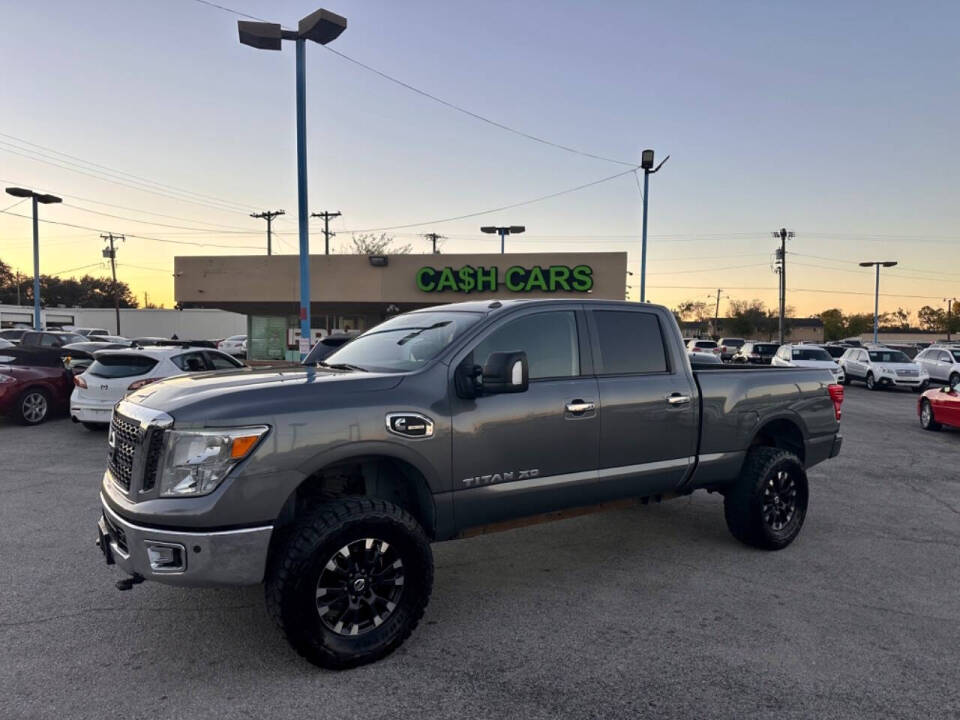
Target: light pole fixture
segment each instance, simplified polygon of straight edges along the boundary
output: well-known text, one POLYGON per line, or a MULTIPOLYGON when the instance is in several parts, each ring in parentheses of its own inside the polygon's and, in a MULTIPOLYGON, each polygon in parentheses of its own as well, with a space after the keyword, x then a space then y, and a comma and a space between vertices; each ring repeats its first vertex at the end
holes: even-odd
POLYGON ((777 250, 777 255, 779 279, 779 341, 782 346, 785 341, 785 321, 784 317, 785 309, 786 281, 785 271, 786 265, 786 240, 794 238, 796 234, 792 231, 788 231, 785 227, 772 232, 773 237, 780 240, 782 246, 777 250))
POLYGON ((878 307, 879 289, 880 267, 892 267, 897 265, 898 261, 866 261, 858 264, 863 267, 868 267, 875 266, 876 270, 875 295, 874 326, 874 343, 878 345, 878 307))
POLYGON ((646 265, 648 204, 649 182, 649 175, 657 172, 669 158, 669 154, 654 168, 654 151, 650 149, 644 149, 641 155, 641 167, 644 171, 644 179, 642 199, 643 212, 642 219, 642 235, 640 289, 640 302, 646 302, 645 287, 646 265))
POLYGON ((241 43, 259 49, 280 51, 283 39, 295 41, 296 61, 296 127, 297 151, 300 300, 299 314, 301 331, 300 344, 301 359, 309 348, 311 335, 309 253, 309 220, 307 193, 306 140, 305 44, 308 39, 324 46, 335 39, 347 28, 347 20, 343 17, 323 9, 319 9, 299 21, 297 30, 286 30, 276 23, 238 21, 239 39, 241 43))
POLYGON ((505 253, 505 235, 520 234, 525 232, 525 226, 484 226, 480 228, 482 232, 490 234, 497 233, 500 235, 501 243, 501 254, 505 253))
POLYGON ((63 202, 61 198, 53 195, 38 193, 32 190, 18 187, 8 187, 5 192, 12 196, 22 198, 31 198, 32 202, 33 244, 34 276, 33 290, 34 312, 34 329, 40 331, 42 327, 40 313, 40 286, 39 263, 38 216, 38 204, 50 204, 63 202))

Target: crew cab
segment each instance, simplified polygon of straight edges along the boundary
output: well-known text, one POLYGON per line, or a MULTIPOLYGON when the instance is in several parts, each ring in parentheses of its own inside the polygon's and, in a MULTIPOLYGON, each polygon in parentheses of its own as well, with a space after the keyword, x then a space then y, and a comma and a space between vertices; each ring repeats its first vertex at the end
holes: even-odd
POLYGON ((401 314, 365 332, 313 367, 178 376, 147 385, 118 403, 112 417, 97 536, 104 559, 126 571, 120 589, 148 580, 184 586, 265 585, 267 607, 294 649, 322 668, 343 668, 374 661, 398 647, 423 617, 434 577, 431 543, 631 503, 655 502, 704 490, 723 494, 725 522, 735 538, 750 546, 774 551, 788 546, 802 530, 808 503, 807 469, 839 454, 842 390, 829 370, 690 365, 673 313, 661 306, 613 301, 515 300, 459 303, 401 314))

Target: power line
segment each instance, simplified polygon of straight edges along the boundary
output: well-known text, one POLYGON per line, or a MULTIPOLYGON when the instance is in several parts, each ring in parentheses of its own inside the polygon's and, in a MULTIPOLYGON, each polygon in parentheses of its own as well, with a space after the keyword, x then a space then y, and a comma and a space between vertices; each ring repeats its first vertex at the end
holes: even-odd
MULTIPOLYGON (((204 243, 180 240, 174 240, 142 235, 129 233, 125 233, 126 237, 171 244, 186 245, 201 247, 212 247, 230 249, 254 250, 258 248, 251 246, 230 245, 211 243, 204 243)), ((62 221, 58 221, 42 218, 38 218, 39 222, 58 225, 100 233, 107 232, 101 228, 90 227, 62 221)), ((21 214, 8 211, 1 211, 5 214, 22 218, 31 219, 31 216, 21 214)))
POLYGON ((117 175, 125 176, 137 181, 175 192, 202 198, 225 205, 232 205, 239 209, 245 209, 246 205, 234 201, 221 198, 163 183, 97 163, 45 146, 5 133, 0 132, 0 137, 4 137, 22 144, 37 148, 47 153, 64 157, 83 165, 87 165, 117 175))
POLYGON ((353 233, 374 232, 408 228, 466 219, 494 213, 529 205, 578 191, 610 181, 633 172, 631 169, 578 186, 528 200, 491 209, 466 214, 458 216, 392 226, 361 229, 354 229, 343 231, 353 233))
POLYGON ((330 255, 330 238, 336 234, 329 229, 329 223, 331 219, 339 217, 343 214, 339 211, 334 212, 324 211, 317 213, 311 213, 309 217, 316 217, 323 218, 324 222, 324 230, 323 230, 325 241, 325 255, 330 255))
POLYGON ((408 90, 470 117, 505 131, 535 142, 581 156, 636 168, 637 163, 607 157, 566 146, 514 128, 464 108, 405 82, 332 48, 328 45, 322 45, 325 49, 341 58, 408 90))
POLYGON ((49 273, 45 273, 51 276, 56 276, 65 274, 73 272, 80 270, 102 265, 102 262, 98 262, 67 269, 49 273))
POLYGON ((67 161, 62 161, 56 158, 50 159, 45 156, 35 157, 38 153, 20 148, 13 150, 0 144, 0 151, 23 157, 31 160, 63 169, 82 175, 139 191, 197 205, 206 207, 223 212, 245 212, 247 208, 229 207, 178 195, 151 187, 112 177, 102 177, 105 173, 91 170, 82 166, 70 167, 78 164, 67 161))
POLYGON ((193 1, 207 6, 225 11, 242 17, 263 22, 267 22, 261 18, 238 11, 222 5, 217 4, 208 0, 193 0, 193 1))
MULTIPOLYGON (((259 234, 252 231, 243 230, 241 231, 224 231, 210 232, 210 229, 195 227, 169 224, 146 220, 142 220, 91 209, 69 203, 63 203, 63 207, 69 207, 80 211, 141 224, 167 228, 197 231, 198 232, 221 235, 229 235, 242 234, 246 235, 259 234)), ((251 215, 251 217, 260 217, 257 215, 251 215)))

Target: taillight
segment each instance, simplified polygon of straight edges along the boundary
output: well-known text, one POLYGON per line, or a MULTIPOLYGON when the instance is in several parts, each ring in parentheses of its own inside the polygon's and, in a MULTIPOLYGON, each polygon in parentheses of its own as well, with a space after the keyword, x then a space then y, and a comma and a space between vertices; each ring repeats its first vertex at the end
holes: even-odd
POLYGON ((127 391, 130 392, 137 390, 147 385, 157 381, 162 378, 156 377, 151 378, 147 378, 135 381, 128 386, 127 391))
POLYGON ((718 347, 715 347, 713 350, 714 353, 720 353, 722 352, 722 348, 718 347))
POLYGON ((87 389, 88 385, 82 375, 76 375, 73 379, 75 386, 83 389, 87 389))
POLYGON ((828 386, 829 396, 833 402, 836 420, 840 421, 842 413, 841 408, 844 397, 844 389, 842 385, 836 384, 832 384, 828 386))

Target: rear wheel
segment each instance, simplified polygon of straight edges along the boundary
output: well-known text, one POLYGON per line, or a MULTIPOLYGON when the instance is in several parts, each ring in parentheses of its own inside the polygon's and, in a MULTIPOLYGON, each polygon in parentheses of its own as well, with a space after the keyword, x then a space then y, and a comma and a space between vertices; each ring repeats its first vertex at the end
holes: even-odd
POLYGON ((266 579, 267 608, 295 650, 315 665, 336 670, 372 662, 392 652, 409 637, 422 617, 432 589, 433 563, 429 542, 416 520, 402 509, 388 502, 366 498, 345 498, 314 506, 295 522, 271 558, 266 579))
POLYGON ((778 550, 786 547, 798 536, 804 522, 808 501, 808 487, 806 473, 800 460, 789 451, 768 447, 754 447, 749 453, 737 481, 727 492, 724 499, 724 514, 729 529, 735 538, 748 545, 767 550, 778 550))
POLYGON ((943 426, 935 420, 933 408, 929 400, 925 398, 921 401, 920 418, 921 425, 925 430, 934 431, 939 431, 943 426))
POLYGON ((39 388, 32 388, 24 392, 20 397, 17 404, 16 417, 19 422, 25 425, 38 425, 46 420, 50 411, 50 395, 46 390, 39 388))

